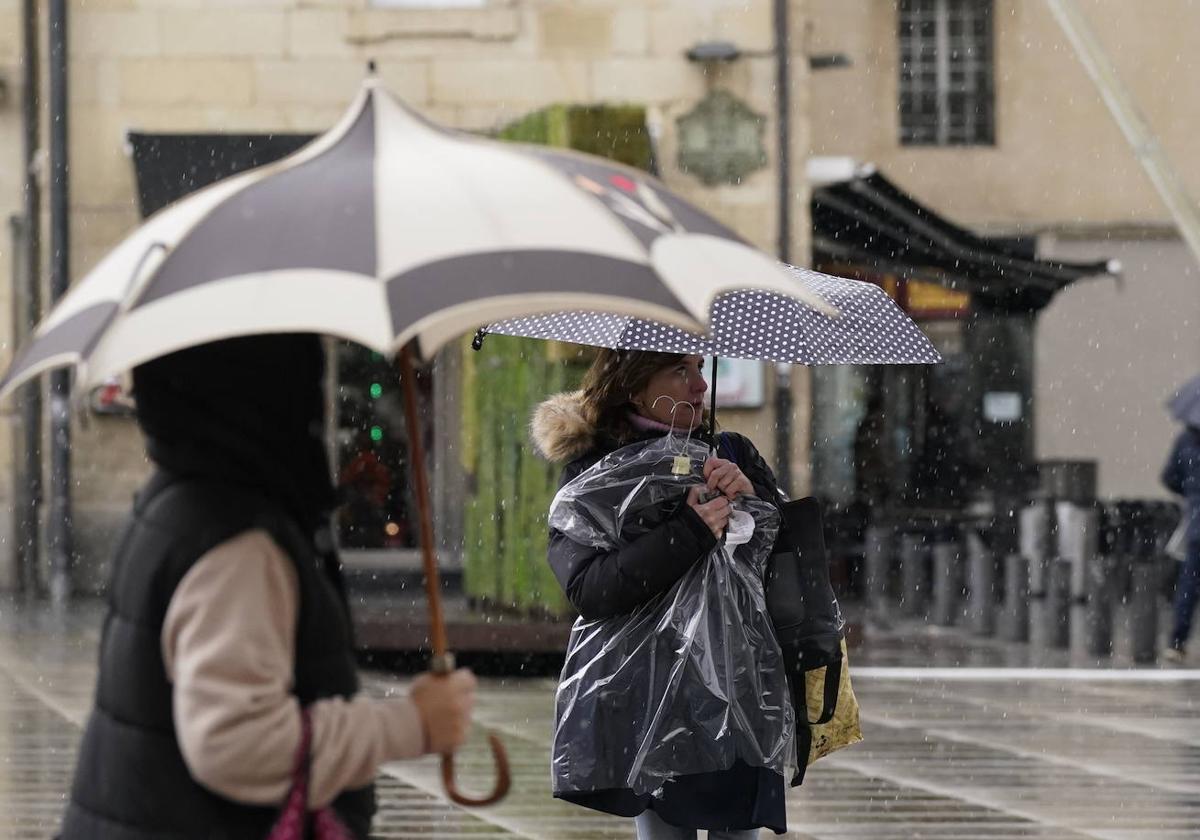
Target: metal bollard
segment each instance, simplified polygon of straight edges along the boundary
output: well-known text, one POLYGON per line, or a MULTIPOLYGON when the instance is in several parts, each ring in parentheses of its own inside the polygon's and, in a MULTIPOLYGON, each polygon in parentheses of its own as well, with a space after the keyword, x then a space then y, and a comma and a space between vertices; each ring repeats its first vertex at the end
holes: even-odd
POLYGON ((1160 580, 1157 527, 1149 505, 1143 502, 1132 502, 1126 505, 1126 538, 1124 546, 1130 551, 1131 573, 1129 618, 1131 625, 1133 660, 1138 663, 1153 663, 1157 657, 1159 622, 1159 586, 1160 580))
POLYGON ((968 576, 967 626, 972 633, 982 636, 991 636, 995 631, 995 564, 993 555, 976 529, 966 528, 966 544, 968 576))
POLYGON ((1021 554, 1027 559, 1028 581, 1028 628, 1026 637, 1032 646, 1042 649, 1051 645, 1048 631, 1051 627, 1053 615, 1048 604, 1050 584, 1050 563, 1055 545, 1053 508, 1049 501, 1041 500, 1024 509, 1020 516, 1020 542, 1021 554))
POLYGON ((934 623, 943 626, 952 626, 960 607, 962 595, 960 551, 958 542, 940 541, 933 546, 933 602, 932 619, 934 623))
POLYGON ((928 547, 925 533, 910 533, 902 534, 900 542, 900 556, 902 587, 900 610, 906 615, 925 618, 929 601, 928 568, 928 547))
POLYGON ((1067 621, 1068 644, 1071 650, 1082 653, 1088 650, 1088 616, 1089 572, 1098 553, 1099 541, 1099 513, 1094 505, 1085 505, 1072 502, 1058 502, 1055 506, 1057 556, 1069 564, 1068 606, 1063 614, 1067 621))
POLYGON ((1152 558, 1137 558, 1133 564, 1132 570, 1130 619, 1132 624, 1132 653, 1134 661, 1138 663, 1151 663, 1157 660, 1157 652, 1159 625, 1158 584, 1158 567, 1152 558))
POLYGON ((1087 652, 1096 657, 1107 657, 1113 654, 1113 630, 1115 602, 1114 595, 1115 591, 1113 570, 1116 564, 1115 558, 1097 556, 1089 566, 1087 603, 1085 620, 1087 631, 1087 652))
POLYGON ((893 530, 889 527, 873 525, 867 528, 864 537, 864 593, 869 616, 886 621, 889 612, 888 591, 892 562, 892 540, 893 530))
POLYGON ((1070 595, 1072 571, 1072 563, 1064 558, 1057 558, 1050 563, 1049 581, 1044 602, 1045 638, 1047 646, 1061 649, 1070 647, 1070 595))
POLYGON ((1029 606, 1029 584, 1028 561, 1020 553, 1013 553, 1006 556, 1004 562, 1004 576, 1005 580, 1003 622, 1001 635, 1004 640, 1014 642, 1025 642, 1029 640, 1030 619, 1029 606))

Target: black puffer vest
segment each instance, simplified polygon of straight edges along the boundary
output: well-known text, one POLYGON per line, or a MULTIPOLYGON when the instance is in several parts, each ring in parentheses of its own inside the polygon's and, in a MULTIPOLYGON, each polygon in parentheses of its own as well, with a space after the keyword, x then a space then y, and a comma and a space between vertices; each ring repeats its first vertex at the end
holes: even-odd
MULTIPOLYGON (((278 809, 237 804, 202 787, 189 774, 178 745, 172 718, 172 696, 161 655, 160 640, 165 614, 176 587, 195 562, 209 550, 240 533, 257 528, 266 530, 296 563, 300 592, 293 690, 303 704, 334 695, 348 697, 358 690, 350 622, 336 570, 328 570, 292 520, 265 498, 215 482, 176 480, 160 471, 140 493, 115 558, 109 594, 109 612, 103 629, 95 703, 80 750, 71 797, 62 828, 62 840, 166 840, 170 838, 263 838, 278 809)), ((373 788, 345 793, 333 804, 350 828, 365 838, 374 810, 373 788)))

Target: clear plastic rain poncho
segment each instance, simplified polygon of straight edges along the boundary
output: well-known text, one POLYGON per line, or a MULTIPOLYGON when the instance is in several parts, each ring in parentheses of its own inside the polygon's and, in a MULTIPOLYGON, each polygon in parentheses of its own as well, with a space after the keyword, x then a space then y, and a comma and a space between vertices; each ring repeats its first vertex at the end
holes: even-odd
MULTIPOLYGON (((572 631, 557 696, 552 768, 555 794, 618 789, 654 795, 669 778, 730 768, 736 759, 783 773, 794 766, 794 718, 781 652, 765 605, 762 573, 780 524, 776 507, 752 497, 736 500, 724 542, 692 566, 671 589, 627 615, 599 620, 577 619, 572 631)), ((702 466, 709 453, 700 443, 669 436, 616 450, 561 488, 550 508, 549 525, 579 543, 610 551, 630 543, 675 513, 691 487, 702 483, 702 466), (672 466, 680 452, 688 456, 689 474, 672 475, 672 466)))

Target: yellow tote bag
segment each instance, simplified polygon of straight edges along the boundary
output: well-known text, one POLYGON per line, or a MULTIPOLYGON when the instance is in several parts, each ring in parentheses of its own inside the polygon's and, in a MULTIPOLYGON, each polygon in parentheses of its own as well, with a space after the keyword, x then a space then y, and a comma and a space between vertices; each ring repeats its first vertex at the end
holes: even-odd
MULTIPOLYGON (((863 737, 860 726, 859 705, 851 684, 845 639, 841 643, 843 657, 838 696, 833 717, 827 723, 810 726, 812 741, 808 759, 809 764, 835 751, 862 741, 863 737)), ((819 668, 805 673, 807 708, 821 710, 824 700, 824 690, 825 668, 819 668)))

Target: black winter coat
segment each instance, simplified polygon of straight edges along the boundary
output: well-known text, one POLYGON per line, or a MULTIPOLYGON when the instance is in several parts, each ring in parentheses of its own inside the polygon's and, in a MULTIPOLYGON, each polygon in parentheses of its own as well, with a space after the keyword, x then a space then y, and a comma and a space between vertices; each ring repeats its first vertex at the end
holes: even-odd
POLYGON ((1172 492, 1185 498, 1187 502, 1187 509, 1184 515, 1190 517, 1187 532, 1188 542, 1200 542, 1200 431, 1191 427, 1185 427, 1177 437, 1162 472, 1162 483, 1172 492))

